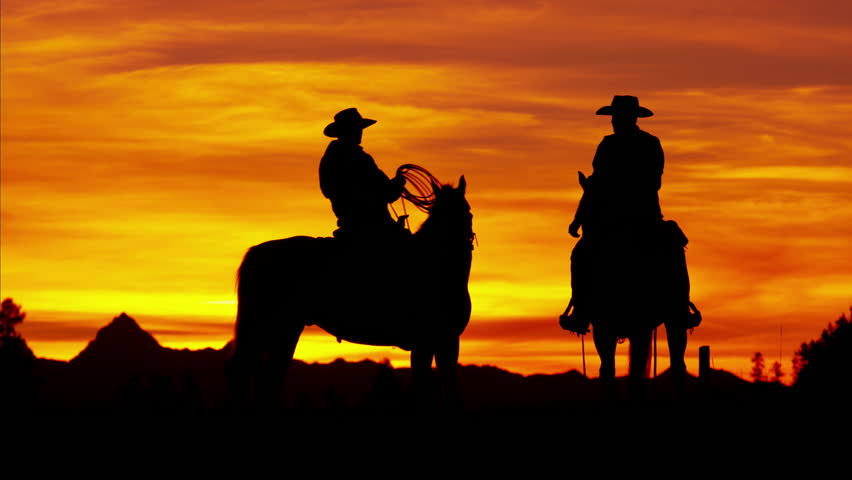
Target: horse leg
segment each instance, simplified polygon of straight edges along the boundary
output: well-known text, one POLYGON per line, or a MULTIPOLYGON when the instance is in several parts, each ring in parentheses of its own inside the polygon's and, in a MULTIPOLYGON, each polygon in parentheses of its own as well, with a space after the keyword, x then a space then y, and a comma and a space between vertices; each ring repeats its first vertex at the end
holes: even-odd
POLYGON ((617 342, 616 336, 606 330, 593 325, 592 331, 594 343, 601 362, 599 373, 599 381, 601 385, 602 393, 602 399, 604 403, 611 403, 615 401, 616 395, 615 372, 615 354, 617 342))
POLYGON ((226 364, 227 397, 226 404, 229 409, 238 410, 248 409, 252 406, 253 392, 259 370, 261 366, 264 354, 262 320, 264 316, 263 310, 259 308, 257 300, 251 296, 241 295, 238 306, 233 352, 226 364))
POLYGON ((434 353, 433 349, 423 346, 419 346, 412 349, 410 358, 411 358, 412 389, 414 405, 416 409, 428 409, 434 404, 433 400, 434 382, 432 368, 434 353))
POLYGON ((230 410, 240 410, 248 408, 251 402, 251 396, 253 375, 260 363, 261 353, 257 346, 248 344, 244 339, 235 343, 233 354, 227 361, 225 368, 226 380, 226 408, 230 410))
POLYGON ((675 397, 678 399, 682 398, 685 392, 686 369, 685 360, 685 353, 687 345, 687 330, 681 327, 675 326, 673 322, 666 322, 665 325, 670 358, 670 368, 672 376, 675 397))
POLYGON ((629 338, 630 342, 629 376, 630 396, 632 401, 641 403, 645 400, 647 393, 648 376, 652 330, 648 330, 633 335, 629 338))
POLYGON ((256 389, 257 389, 258 405, 262 410, 271 411, 278 409, 282 404, 282 396, 287 372, 292 361, 295 349, 304 327, 301 323, 283 324, 267 342, 258 377, 256 389))
POLYGON ((435 353, 435 362, 440 378, 443 405, 447 408, 455 409, 461 407, 461 399, 458 392, 457 385, 457 371, 459 352, 459 337, 453 337, 442 343, 435 353))

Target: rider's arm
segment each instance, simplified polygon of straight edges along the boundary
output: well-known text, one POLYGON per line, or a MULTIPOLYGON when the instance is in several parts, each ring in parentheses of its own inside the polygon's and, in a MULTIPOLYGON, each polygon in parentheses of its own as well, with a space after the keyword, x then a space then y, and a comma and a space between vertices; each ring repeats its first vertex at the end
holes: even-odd
POLYGON ((387 199, 388 203, 392 203, 396 201, 401 195, 403 191, 405 183, 406 182, 404 176, 398 175, 388 181, 388 192, 387 199))
POLYGON ((374 160, 370 155, 365 153, 364 155, 371 165, 373 172, 374 186, 387 203, 392 203, 399 199, 402 193, 405 183, 405 179, 399 175, 391 179, 377 166, 374 160))

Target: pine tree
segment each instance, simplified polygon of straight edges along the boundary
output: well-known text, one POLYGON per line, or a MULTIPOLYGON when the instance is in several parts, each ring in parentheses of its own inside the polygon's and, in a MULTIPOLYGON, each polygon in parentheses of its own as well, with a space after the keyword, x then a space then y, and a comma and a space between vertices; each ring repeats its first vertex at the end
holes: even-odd
POLYGON ((766 380, 765 371, 765 362, 761 352, 756 352, 754 356, 751 360, 753 364, 751 375, 754 382, 761 382, 766 380))
POLYGON ((781 380, 785 375, 783 371, 781 362, 775 361, 770 369, 771 377, 771 382, 781 383, 781 380))
POLYGON ((848 386, 852 381, 852 321, 844 314, 833 324, 829 324, 818 339, 803 343, 795 354, 794 363, 797 368, 796 376, 794 385, 799 392, 806 392, 815 396, 825 396, 850 398, 848 386))
POLYGON ((6 298, 0 305, 0 344, 4 344, 11 338, 17 338, 16 325, 22 323, 27 314, 21 311, 21 307, 13 302, 13 298, 6 298))

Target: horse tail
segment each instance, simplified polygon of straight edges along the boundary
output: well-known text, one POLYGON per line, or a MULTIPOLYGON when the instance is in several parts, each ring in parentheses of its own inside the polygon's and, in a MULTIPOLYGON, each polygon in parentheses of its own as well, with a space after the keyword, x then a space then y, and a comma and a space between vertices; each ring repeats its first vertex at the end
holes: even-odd
POLYGON ((251 300, 250 285, 256 275, 257 254, 252 246, 245 255, 236 273, 235 286, 237 294, 237 312, 232 353, 226 365, 227 398, 230 408, 242 409, 248 405, 251 394, 252 376, 263 350, 257 339, 259 334, 256 307, 251 300))
POLYGON ((236 404, 264 403, 270 406, 275 405, 283 378, 304 325, 297 318, 299 312, 292 309, 293 285, 303 280, 303 276, 293 279, 294 271, 301 272, 304 255, 300 246, 308 237, 294 237, 262 243, 250 248, 246 253, 236 273, 237 310, 234 339, 234 348, 230 363, 236 404))
POLYGON ((259 252, 257 247, 252 247, 246 253, 236 273, 237 313, 235 328, 235 354, 257 353, 255 351, 258 347, 256 339, 258 332, 259 302, 257 296, 257 286, 260 274, 259 252))

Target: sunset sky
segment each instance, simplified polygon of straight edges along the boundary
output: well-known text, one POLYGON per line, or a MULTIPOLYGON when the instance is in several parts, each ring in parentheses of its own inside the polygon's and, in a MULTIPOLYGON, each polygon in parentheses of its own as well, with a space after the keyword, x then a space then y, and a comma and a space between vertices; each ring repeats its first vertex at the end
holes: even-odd
MULTIPOLYGON (((678 221, 690 239, 687 255, 695 300, 705 321, 689 338, 687 369, 697 374, 697 347, 710 344, 714 366, 747 377, 753 352, 761 351, 769 364, 781 358, 786 373, 798 344, 814 338, 852 304, 852 2, 841 0, 516 2, 447 0, 417 1, 138 0, 3 0, 0 10, 2 110, 0 114, 0 298, 12 297, 29 315, 20 330, 38 356, 71 359, 111 318, 125 311, 167 347, 220 348, 231 337, 235 312, 234 274, 246 248, 263 241, 297 235, 330 236, 336 219, 319 189, 317 168, 327 142, 321 131, 337 111, 351 106, 379 122, 365 131, 363 145, 390 176, 401 163, 419 163, 450 184, 465 174, 478 240, 470 281, 472 321, 461 339, 461 364, 492 364, 519 373, 552 373, 582 368, 580 339, 559 329, 556 320, 570 298, 569 254, 575 242, 566 232, 581 194, 575 172, 591 173, 591 160, 601 137, 611 133, 610 117, 594 115, 617 94, 631 94, 656 113, 639 126, 660 138, 667 158, 660 199, 665 217, 678 221)), ((404 350, 346 344, 311 326, 303 336, 295 357, 308 361, 391 359, 395 366, 409 365, 404 350)), ((585 345, 590 373, 596 377, 598 364, 590 338, 585 345)), ((626 374, 623 346, 618 374, 626 374)))

